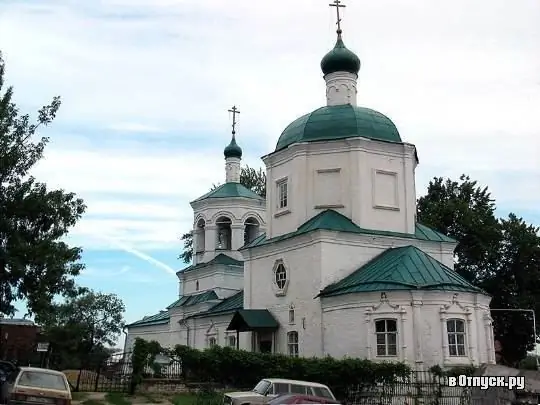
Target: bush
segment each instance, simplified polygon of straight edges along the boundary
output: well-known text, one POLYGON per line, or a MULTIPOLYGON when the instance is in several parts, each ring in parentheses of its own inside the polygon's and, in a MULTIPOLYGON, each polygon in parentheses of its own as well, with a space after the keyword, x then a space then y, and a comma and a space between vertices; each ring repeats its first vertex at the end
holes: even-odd
POLYGON ((360 359, 348 359, 338 360, 330 357, 322 358, 297 358, 283 355, 258 353, 217 346, 202 351, 179 345, 174 350, 176 356, 181 359, 184 378, 188 381, 198 382, 205 381, 231 386, 237 388, 253 388, 257 382, 264 378, 272 377, 312 381, 326 384, 339 396, 352 386, 379 383, 390 383, 400 377, 407 377, 410 373, 410 369, 407 365, 400 363, 378 363, 360 359))

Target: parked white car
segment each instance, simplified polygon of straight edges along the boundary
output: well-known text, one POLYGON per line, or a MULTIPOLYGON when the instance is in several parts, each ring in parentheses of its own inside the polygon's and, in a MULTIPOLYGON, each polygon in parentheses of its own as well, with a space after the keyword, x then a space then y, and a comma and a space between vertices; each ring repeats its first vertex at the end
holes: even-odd
POLYGON ((335 396, 327 386, 319 383, 286 379, 268 378, 260 381, 251 391, 226 393, 224 396, 224 405, 262 405, 267 403, 274 398, 280 395, 287 394, 296 394, 311 395, 317 397, 322 397, 336 400, 335 396))

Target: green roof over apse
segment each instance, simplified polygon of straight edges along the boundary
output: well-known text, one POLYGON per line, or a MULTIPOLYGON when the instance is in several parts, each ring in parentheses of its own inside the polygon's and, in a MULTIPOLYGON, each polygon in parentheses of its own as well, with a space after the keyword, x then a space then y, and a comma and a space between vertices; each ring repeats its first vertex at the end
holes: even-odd
POLYGON ((456 243, 455 240, 424 225, 417 223, 415 227, 415 233, 411 234, 388 231, 365 229, 360 227, 343 215, 333 210, 329 209, 322 212, 310 219, 299 227, 296 231, 273 238, 267 239, 264 233, 242 248, 245 249, 277 242, 288 239, 317 230, 323 230, 380 236, 386 236, 437 242, 443 242, 456 243))
POLYGON ((481 289, 474 286, 467 281, 453 270, 414 246, 407 246, 398 248, 388 249, 348 276, 341 280, 324 288, 318 296, 327 297, 351 293, 402 290, 435 290, 484 293, 481 289))
POLYGON ((210 261, 189 266, 177 272, 177 274, 181 272, 189 272, 214 265, 236 266, 239 267, 243 266, 243 262, 230 257, 230 256, 220 253, 211 260, 210 261))
POLYGON ((170 319, 168 311, 161 311, 157 314, 143 317, 143 318, 128 325, 125 326, 129 328, 136 327, 152 326, 168 324, 170 319))
POLYGON ((191 316, 194 318, 211 316, 229 314, 227 313, 235 312, 238 310, 243 309, 243 302, 244 296, 243 291, 241 291, 225 299, 208 310, 191 316))
POLYGON ((259 200, 264 200, 261 196, 250 190, 241 184, 233 182, 229 182, 223 184, 219 186, 215 189, 193 201, 196 202, 208 199, 217 198, 231 198, 238 197, 259 200))
POLYGON ((198 294, 182 296, 177 300, 168 306, 167 309, 182 307, 190 306, 205 302, 212 300, 218 300, 219 298, 216 293, 212 290, 206 291, 198 294))
POLYGON ((388 117, 376 111, 366 108, 345 104, 347 105, 326 106, 320 108, 293 121, 282 133, 277 143, 275 151, 281 150, 295 143, 308 142, 329 141, 357 137, 364 137, 369 139, 395 143, 402 143, 401 137, 395 125, 388 117))

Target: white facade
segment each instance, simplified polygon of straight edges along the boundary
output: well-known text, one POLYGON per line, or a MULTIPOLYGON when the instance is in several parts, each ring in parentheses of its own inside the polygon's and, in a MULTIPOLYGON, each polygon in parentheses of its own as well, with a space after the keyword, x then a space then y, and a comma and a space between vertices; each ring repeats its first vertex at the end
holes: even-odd
MULTIPOLYGON (((416 223, 415 169, 418 161, 415 146, 404 142, 387 142, 364 136, 352 136, 324 141, 299 141, 263 157, 267 176, 266 201, 251 197, 241 190, 235 195, 198 199, 191 203, 194 213, 194 265, 179 274, 181 289, 178 294, 195 302, 202 297, 206 299, 193 305, 172 306, 167 313, 143 320, 129 327, 128 349, 135 336, 155 340, 166 346, 185 344, 197 348, 205 348, 215 344, 235 346, 248 350, 273 352, 304 356, 360 357, 376 361, 403 361, 419 369, 437 365, 445 367, 495 362, 492 325, 489 310, 490 298, 453 274, 455 241, 429 230, 431 236, 422 236, 416 223), (369 287, 336 295, 320 293, 372 262, 383 253, 410 246, 421 257, 435 259, 450 281, 419 282, 403 273, 403 280, 379 279, 376 289, 369 287), (233 315, 240 307, 244 311, 267 309, 279 326, 271 332, 253 329, 238 333, 231 329, 233 315), (334 228, 314 222, 301 233, 299 229, 322 214, 342 222, 334 228), (266 236, 239 250, 264 232, 266 236), (230 235, 226 245, 223 235, 230 235)), ((325 74, 327 106, 356 105, 357 75, 348 71, 336 71, 325 74)), ((226 161, 227 182, 220 191, 232 193, 240 179, 240 159, 228 157, 226 161)), ((428 277, 431 270, 420 257, 417 264, 428 277)))

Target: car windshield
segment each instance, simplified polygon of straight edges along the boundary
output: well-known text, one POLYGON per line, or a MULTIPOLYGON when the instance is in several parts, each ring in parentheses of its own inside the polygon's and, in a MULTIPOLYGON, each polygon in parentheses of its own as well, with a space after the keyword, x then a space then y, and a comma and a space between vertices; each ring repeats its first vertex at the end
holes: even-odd
POLYGON ((67 389, 64 378, 59 375, 45 372, 33 371, 23 371, 18 380, 18 385, 29 387, 33 387, 37 388, 59 390, 66 391, 67 389))
POLYGON ((271 385, 271 384, 269 381, 265 380, 261 380, 255 387, 253 390, 255 392, 261 395, 266 395, 271 385))

